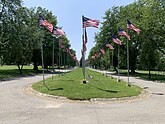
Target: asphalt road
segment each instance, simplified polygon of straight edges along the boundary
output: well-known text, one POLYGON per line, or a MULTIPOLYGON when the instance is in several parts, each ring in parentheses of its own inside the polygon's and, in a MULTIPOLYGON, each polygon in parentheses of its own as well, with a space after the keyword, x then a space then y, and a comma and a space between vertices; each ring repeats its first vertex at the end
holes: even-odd
MULTIPOLYGON (((165 122, 165 94, 164 96, 165 90, 165 84, 149 81, 141 80, 136 78, 130 77, 130 82, 136 85, 143 87, 147 87, 151 94, 151 96, 147 98, 130 102, 100 102, 96 103, 86 102, 74 102, 66 100, 53 99, 49 98, 44 98, 33 95, 29 95, 24 91, 26 86, 28 86, 32 83, 42 80, 42 75, 36 75, 38 76, 25 77, 16 79, 9 81, 4 81, 0 82, 0 124, 164 124, 165 122)), ((120 77, 120 79, 127 80, 127 77, 120 77)), ((46 77, 50 77, 52 75, 46 75, 46 77)))

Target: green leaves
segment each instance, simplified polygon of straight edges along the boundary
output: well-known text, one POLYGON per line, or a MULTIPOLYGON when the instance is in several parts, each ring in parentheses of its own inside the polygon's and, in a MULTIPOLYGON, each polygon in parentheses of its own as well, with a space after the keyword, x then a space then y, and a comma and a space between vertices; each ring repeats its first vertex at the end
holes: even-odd
MULTIPOLYGON (((52 33, 48 32, 46 28, 40 29, 39 25, 38 18, 40 14, 47 20, 55 26, 57 26, 57 17, 50 11, 44 8, 39 7, 37 8, 32 8, 28 9, 28 8, 22 6, 22 1, 20 0, 11 0, 13 1, 2 0, 0 3, 0 64, 16 64, 21 70, 20 66, 34 62, 35 68, 37 71, 37 67, 41 62, 41 54, 40 50, 41 46, 41 40, 42 40, 44 48, 44 56, 46 61, 45 62, 46 65, 52 65, 52 42, 56 42, 54 50, 55 50, 55 58, 59 58, 56 56, 59 54, 58 45, 58 39, 53 40, 52 33)), ((65 35, 62 39, 64 43, 64 45, 68 48, 71 46, 66 36, 65 35)), ((73 63, 75 64, 71 58, 69 58, 69 59, 73 65, 73 63)), ((55 63, 56 65, 58 61, 56 59, 55 63)), ((75 53, 75 50, 71 52, 75 53)), ((67 56, 65 53, 65 57, 67 56)))
MULTIPOLYGON (((165 18, 165 1, 163 0, 139 0, 127 6, 114 7, 110 9, 106 10, 105 14, 103 18, 104 20, 102 23, 102 27, 100 28, 100 32, 97 33, 95 37, 96 44, 91 53, 90 51, 89 59, 91 59, 92 53, 97 51, 104 42, 109 42, 110 44, 111 42, 114 47, 114 57, 117 61, 117 56, 118 50, 117 45, 115 45, 112 41, 112 35, 117 35, 117 27, 119 26, 126 31, 127 30, 126 23, 126 19, 130 19, 132 23, 136 26, 141 30, 140 35, 138 35, 133 31, 128 31, 128 33, 131 37, 131 41, 129 42, 130 60, 130 68, 133 73, 137 66, 137 64, 140 68, 139 63, 141 66, 144 65, 148 67, 151 66, 150 68, 154 69, 154 68, 161 57, 162 58, 165 54, 165 18), (151 58, 152 60, 148 59, 151 58)), ((126 68, 126 41, 128 40, 122 37, 119 37, 123 42, 124 45, 120 48, 120 65, 122 68, 126 68)), ((100 61, 104 60, 104 57, 100 58, 99 59, 94 61, 96 62, 91 64, 96 67, 100 61)))

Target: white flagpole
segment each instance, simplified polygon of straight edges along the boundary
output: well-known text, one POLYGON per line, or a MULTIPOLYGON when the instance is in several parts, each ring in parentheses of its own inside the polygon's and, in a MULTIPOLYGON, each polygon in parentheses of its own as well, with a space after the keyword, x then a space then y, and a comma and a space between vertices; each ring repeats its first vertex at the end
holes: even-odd
POLYGON ((51 35, 53 36, 53 44, 52 57, 52 79, 53 81, 54 68, 54 39, 55 35, 51 35))
POLYGON ((65 68, 66 60, 66 56, 65 52, 63 52, 64 56, 64 73, 66 76, 66 66, 65 68))
POLYGON ((119 65, 120 53, 120 48, 119 47, 120 47, 118 43, 118 67, 117 66, 118 70, 117 68, 118 74, 117 82, 119 82, 119 77, 120 79, 119 74, 119 65))
MULTIPOLYGON (((60 62, 62 67, 63 66, 63 61, 62 60, 64 59, 62 57, 63 57, 63 53, 61 47, 60 47, 60 55, 62 55, 60 56, 60 62)), ((63 69, 61 71, 63 77, 63 69)), ((61 37, 60 37, 61 38, 61 37)), ((62 40, 62 39, 61 40, 62 40)))
MULTIPOLYGON (((106 74, 106 78, 107 76, 108 65, 107 67, 108 60, 108 56, 106 51, 106 70, 105 68, 106 74)), ((109 53, 109 48, 108 50, 108 55, 109 53)), ((107 49, 107 48, 106 47, 106 49, 107 49)))
POLYGON ((59 48, 59 78, 60 76, 60 40, 58 38, 59 48))
MULTIPOLYGON (((45 79, 44 68, 44 60, 43 49, 42 36, 42 34, 40 39, 41 49, 41 55, 42 63, 42 67, 43 81, 43 85, 49 90, 50 90, 45 83, 45 79)), ((41 28, 40 29, 41 31, 41 28)))
POLYGON ((86 83, 85 72, 85 57, 84 44, 84 36, 85 28, 83 28, 83 32, 82 41, 83 45, 82 56, 82 65, 83 77, 84 77, 83 81, 84 85, 86 83))
MULTIPOLYGON (((130 77, 129 72, 129 46, 128 37, 127 40, 127 82, 128 84, 126 85, 131 86, 129 80, 129 75, 130 77)), ((128 33, 128 28, 127 30, 127 35, 128 33)))

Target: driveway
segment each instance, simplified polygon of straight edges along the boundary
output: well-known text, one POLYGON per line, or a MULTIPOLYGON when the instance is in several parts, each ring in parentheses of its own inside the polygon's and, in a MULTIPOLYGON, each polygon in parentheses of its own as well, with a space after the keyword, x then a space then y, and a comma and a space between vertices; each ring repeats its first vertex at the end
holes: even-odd
MULTIPOLYGON (((130 76, 130 82, 136 85, 143 87, 147 87, 151 94, 151 96, 145 99, 141 100, 137 100, 133 102, 103 102, 105 103, 99 102, 98 103, 92 102, 77 102, 65 100, 58 99, 46 98, 38 97, 34 95, 27 95, 25 91, 24 92, 25 87, 35 82, 42 80, 42 75, 36 75, 38 76, 33 76, 20 78, 9 81, 4 81, 0 82, 0 124, 164 124, 165 122, 165 94, 164 96, 165 90, 165 84, 149 81, 138 79, 130 76)), ((121 77, 119 78, 127 81, 127 77, 121 77)), ((47 75, 44 77, 51 77, 51 75, 47 75)))

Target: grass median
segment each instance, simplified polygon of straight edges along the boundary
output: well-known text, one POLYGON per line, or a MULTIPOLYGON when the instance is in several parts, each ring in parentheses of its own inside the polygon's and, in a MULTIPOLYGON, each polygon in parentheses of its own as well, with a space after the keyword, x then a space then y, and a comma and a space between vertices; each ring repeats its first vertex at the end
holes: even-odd
POLYGON ((53 77, 53 81, 52 78, 52 77, 45 80, 45 83, 49 89, 53 89, 51 90, 49 90, 44 86, 42 81, 32 85, 33 89, 34 89, 42 93, 49 94, 57 96, 63 96, 73 100, 88 100, 91 98, 118 98, 125 97, 136 96, 141 93, 142 89, 139 87, 133 85, 130 87, 128 87, 126 82, 120 81, 122 82, 116 82, 116 79, 111 79, 110 77, 106 77, 101 74, 97 72, 92 71, 88 69, 86 69, 87 81, 86 85, 82 83, 83 76, 82 75, 82 70, 79 68, 78 68, 74 70, 70 72, 69 72, 65 75, 66 74, 59 76, 57 75, 53 77), (88 78, 88 74, 92 76, 92 78, 88 78))
POLYGON ((37 73, 35 72, 37 71, 33 70, 33 66, 24 66, 22 70, 22 73, 24 74, 20 74, 20 73, 17 66, 13 65, 2 65, 4 66, 0 66, 0 80, 4 80, 10 78, 20 77, 28 75, 33 75, 37 73))

